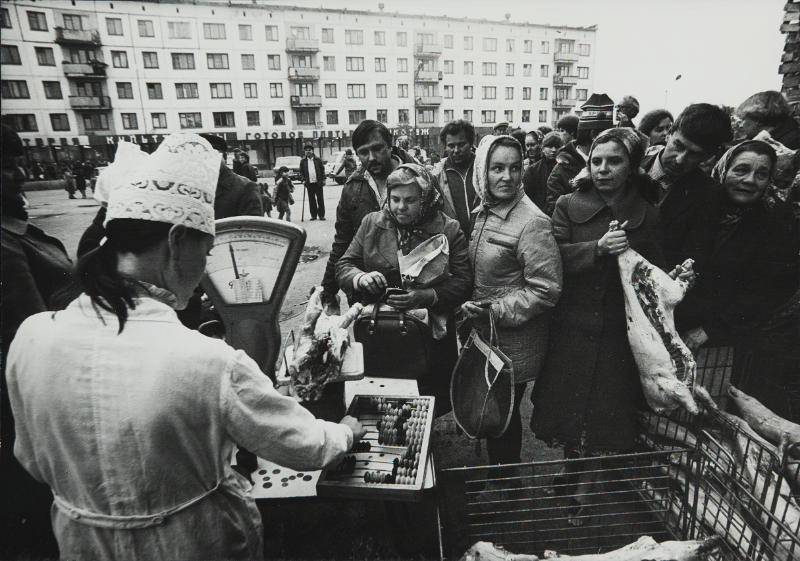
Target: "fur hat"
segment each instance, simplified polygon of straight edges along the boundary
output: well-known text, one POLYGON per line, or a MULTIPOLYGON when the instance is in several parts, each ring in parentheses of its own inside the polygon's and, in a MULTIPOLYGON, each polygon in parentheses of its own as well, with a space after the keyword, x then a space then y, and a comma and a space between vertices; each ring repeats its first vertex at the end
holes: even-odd
POLYGON ((585 130, 604 130, 613 127, 614 101, 607 95, 603 93, 601 94, 592 94, 586 102, 581 106, 582 112, 579 118, 578 127, 578 131, 585 130))

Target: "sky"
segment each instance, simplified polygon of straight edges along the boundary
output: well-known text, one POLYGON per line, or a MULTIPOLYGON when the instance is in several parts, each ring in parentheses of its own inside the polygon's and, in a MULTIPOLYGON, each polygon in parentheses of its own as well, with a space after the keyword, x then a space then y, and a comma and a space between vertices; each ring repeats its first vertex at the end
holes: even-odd
POLYGON ((676 114, 689 103, 704 102, 736 106, 754 92, 772 89, 780 90, 781 77, 778 73, 784 40, 781 30, 784 0, 405 0, 281 0, 258 3, 378 11, 381 2, 386 13, 444 15, 502 20, 508 12, 512 20, 541 24, 581 26, 597 24, 594 91, 606 93, 618 102, 624 95, 633 95, 639 100, 642 113, 652 109, 665 107, 676 114))

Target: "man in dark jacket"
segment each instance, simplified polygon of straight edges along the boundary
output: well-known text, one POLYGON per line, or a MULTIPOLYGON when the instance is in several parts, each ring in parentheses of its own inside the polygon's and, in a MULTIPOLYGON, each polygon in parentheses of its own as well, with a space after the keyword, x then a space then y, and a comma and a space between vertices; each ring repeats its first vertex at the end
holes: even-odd
POLYGON ((325 208, 323 192, 323 188, 325 181, 325 176, 324 167, 321 159, 314 155, 313 146, 309 144, 304 146, 305 156, 300 164, 300 173, 307 191, 309 200, 309 208, 312 220, 320 219, 325 221, 325 208))
POLYGON ((233 172, 226 164, 227 145, 224 139, 216 135, 210 134, 201 134, 222 157, 216 191, 214 205, 216 219, 242 215, 263 216, 263 208, 258 184, 233 172))
POLYGON ((473 166, 475 157, 473 150, 475 131, 472 123, 464 120, 454 120, 445 125, 440 134, 440 138, 446 149, 448 154, 447 158, 435 166, 432 173, 438 178, 444 201, 444 212, 450 217, 459 221, 462 230, 469 240, 472 218, 471 212, 477 203, 477 195, 472 183, 473 166))

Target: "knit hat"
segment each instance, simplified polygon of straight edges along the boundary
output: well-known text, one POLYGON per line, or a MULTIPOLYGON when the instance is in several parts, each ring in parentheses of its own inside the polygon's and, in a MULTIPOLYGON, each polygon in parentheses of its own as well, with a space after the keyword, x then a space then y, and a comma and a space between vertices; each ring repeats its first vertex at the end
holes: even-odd
POLYGON ((120 141, 117 146, 114 161, 101 171, 98 175, 94 191, 94 199, 102 205, 107 205, 111 190, 123 183, 138 169, 146 164, 148 156, 138 145, 125 141, 120 141))
POLYGON ((578 126, 578 130, 604 130, 613 127, 614 101, 607 95, 603 93, 601 94, 592 94, 586 102, 581 106, 582 112, 579 119, 578 126))
MULTIPOLYGON (((114 219, 124 218, 146 220, 184 226, 214 235, 214 200, 221 157, 206 140, 195 134, 177 133, 166 137, 154 152, 141 161, 140 165, 110 190, 105 224, 114 219)), ((118 154, 115 164, 121 159, 118 154)))

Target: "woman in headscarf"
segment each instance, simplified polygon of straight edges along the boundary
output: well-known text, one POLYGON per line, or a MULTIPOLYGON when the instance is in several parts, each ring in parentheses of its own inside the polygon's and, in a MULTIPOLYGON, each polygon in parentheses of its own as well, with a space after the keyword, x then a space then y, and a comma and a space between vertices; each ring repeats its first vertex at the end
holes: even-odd
POLYGON ((522 183, 522 147, 513 137, 488 135, 482 139, 476 152, 473 180, 481 200, 479 207, 475 210, 475 221, 469 250, 470 262, 475 278, 472 300, 461 306, 464 313, 488 341, 490 325, 490 314, 494 315, 499 346, 512 362, 515 382, 515 401, 511 421, 503 436, 487 440, 488 460, 494 464, 520 463, 522 427, 519 409, 526 384, 537 378, 547 348, 550 313, 561 293, 562 267, 550 220, 525 194, 522 183))
POLYGON ((781 417, 800 422, 800 253, 800 232, 797 218, 793 216, 789 204, 768 196, 776 165, 776 152, 767 142, 750 140, 730 148, 715 166, 712 176, 722 184, 713 194, 710 219, 711 231, 702 231, 706 250, 698 262, 700 275, 697 284, 678 309, 684 327, 691 327, 684 339, 693 350, 708 341, 712 345, 732 345, 734 349, 733 384, 757 398, 781 417))
POLYGON ((364 303, 375 303, 383 300, 389 305, 401 310, 427 309, 433 329, 434 340, 431 350, 432 363, 428 372, 419 379, 421 395, 435 395, 437 414, 449 411, 449 379, 457 357, 457 350, 454 317, 455 309, 469 297, 472 287, 472 278, 467 251, 467 242, 458 222, 446 216, 442 210, 442 198, 436 178, 421 165, 412 163, 399 165, 387 178, 387 204, 383 209, 365 216, 350 246, 336 265, 336 276, 339 286, 354 290, 356 299, 364 303), (433 285, 420 288, 402 281, 399 263, 398 252, 405 256, 422 243, 439 234, 445 234, 449 248, 448 273, 433 285), (389 295, 384 299, 388 288, 404 289, 403 293, 389 295))
POLYGON ((106 242, 80 259, 77 273, 84 292, 63 311, 35 314, 23 322, 11 346, 6 374, 16 426, 15 455, 34 478, 46 482, 53 491, 52 523, 62 559, 260 559, 263 555, 262 521, 246 480, 231 468, 231 455, 237 444, 281 465, 297 469, 317 469, 342 457, 364 433, 356 419, 346 417, 338 424, 319 420, 292 398, 279 395, 269 379, 245 353, 180 325, 175 310, 185 307, 203 273, 214 238, 214 198, 221 157, 206 140, 191 134, 169 135, 145 163, 110 189, 105 226, 106 242))

